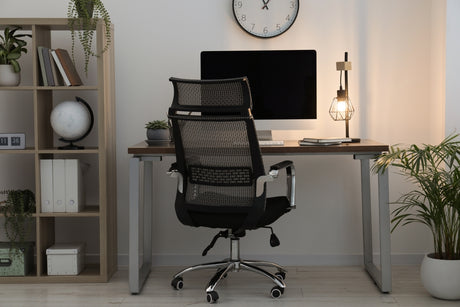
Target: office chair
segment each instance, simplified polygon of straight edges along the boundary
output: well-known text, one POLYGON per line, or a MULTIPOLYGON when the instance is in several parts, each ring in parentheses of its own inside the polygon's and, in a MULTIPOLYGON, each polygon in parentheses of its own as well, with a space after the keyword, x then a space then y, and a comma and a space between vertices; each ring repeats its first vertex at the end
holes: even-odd
POLYGON ((176 161, 171 167, 169 174, 178 178, 175 206, 176 214, 181 223, 191 226, 224 229, 215 236, 208 247, 203 252, 203 256, 210 250, 219 237, 230 238, 230 257, 222 261, 196 265, 185 269, 174 275, 171 285, 178 290, 183 288, 183 274, 194 270, 215 268, 217 271, 210 281, 206 291, 207 302, 214 303, 220 298, 215 290, 218 283, 232 271, 247 270, 266 276, 276 285, 269 292, 274 299, 284 294, 286 270, 277 264, 265 261, 248 261, 240 259, 239 240, 245 236, 246 231, 265 227, 271 229, 270 243, 273 247, 280 244, 269 225, 295 206, 295 171, 292 161, 284 161, 270 167, 269 174, 265 172, 254 123, 250 110, 251 106, 251 97, 248 81, 246 77, 220 80, 191 80, 170 78, 174 89, 174 99, 167 115, 172 123, 176 154, 176 161), (287 186, 287 196, 266 197, 266 182, 273 181, 282 169, 286 170, 287 186), (272 267, 277 271, 273 274, 259 267, 272 267))

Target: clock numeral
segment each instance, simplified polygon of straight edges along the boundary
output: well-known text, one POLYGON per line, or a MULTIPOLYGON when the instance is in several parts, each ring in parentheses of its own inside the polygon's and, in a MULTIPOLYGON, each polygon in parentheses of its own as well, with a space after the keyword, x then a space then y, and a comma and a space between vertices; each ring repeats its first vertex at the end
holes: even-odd
POLYGON ((295 8, 295 1, 290 1, 290 8, 295 8))
POLYGON ((276 24, 276 29, 279 31, 281 28, 280 24, 276 24))
POLYGON ((289 15, 287 15, 286 18, 287 21, 290 21, 291 20, 291 16, 289 15))
POLYGON ((246 16, 244 13, 242 16, 241 14, 241 19, 242 21, 246 21, 246 16))
POLYGON ((235 7, 240 8, 242 8, 243 4, 242 1, 238 1, 236 2, 235 3, 235 7))
POLYGON ((255 27, 255 24, 254 23, 250 24, 252 25, 251 31, 253 31, 255 27))
POLYGON ((269 30, 268 31, 268 27, 264 27, 263 29, 263 33, 266 34, 267 34, 269 30))

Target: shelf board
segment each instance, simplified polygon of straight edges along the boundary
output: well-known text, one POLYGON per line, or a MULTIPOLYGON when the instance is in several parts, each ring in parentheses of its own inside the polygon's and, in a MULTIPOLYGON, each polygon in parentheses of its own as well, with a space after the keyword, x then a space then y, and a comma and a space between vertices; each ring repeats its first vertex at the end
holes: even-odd
POLYGON ((104 276, 100 275, 100 264, 87 264, 79 275, 56 275, 52 276, 44 275, 38 276, 34 275, 20 276, 0 276, 0 284, 3 283, 50 283, 67 282, 77 283, 100 282, 104 282, 108 280, 104 276))
POLYGON ((34 90, 35 88, 35 86, 29 85, 27 86, 0 86, 0 90, 18 91, 25 91, 34 90))
POLYGON ((96 86, 84 85, 80 86, 40 86, 34 87, 38 90, 44 90, 63 91, 74 91, 93 90, 98 90, 98 87, 96 86))
POLYGON ((0 154, 34 154, 35 152, 36 151, 32 148, 34 147, 26 147, 26 149, 11 149, 5 150, 7 149, 0 150, 0 154))
POLYGON ((99 210, 99 206, 85 206, 83 210, 84 211, 74 213, 64 212, 61 213, 57 212, 43 212, 36 214, 40 217, 98 217, 100 213, 99 210))
POLYGON ((85 149, 75 150, 63 150, 56 148, 41 149, 37 152, 40 154, 98 154, 100 150, 96 147, 85 147, 85 149))

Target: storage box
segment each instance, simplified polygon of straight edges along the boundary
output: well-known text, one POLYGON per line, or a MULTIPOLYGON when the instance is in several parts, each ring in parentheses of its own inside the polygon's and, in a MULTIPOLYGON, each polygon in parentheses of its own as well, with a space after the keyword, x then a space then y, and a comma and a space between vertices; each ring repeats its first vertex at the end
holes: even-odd
POLYGON ((48 275, 78 275, 82 270, 84 266, 84 247, 85 247, 83 243, 68 243, 66 244, 56 244, 52 246, 46 250, 47 258, 47 271, 48 275))
POLYGON ((9 242, 0 242, 0 276, 25 276, 32 270, 33 266, 33 250, 34 243, 32 242, 16 243, 13 245, 9 242), (15 246, 14 247, 10 249, 11 246, 15 246))

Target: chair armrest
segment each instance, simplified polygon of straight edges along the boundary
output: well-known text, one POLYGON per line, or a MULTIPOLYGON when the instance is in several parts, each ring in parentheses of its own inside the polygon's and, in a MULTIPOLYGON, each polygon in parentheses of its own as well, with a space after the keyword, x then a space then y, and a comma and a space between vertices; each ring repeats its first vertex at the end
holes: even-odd
POLYGON ((264 185, 266 182, 273 181, 278 177, 278 172, 282 169, 286 169, 287 181, 287 192, 286 194, 290 202, 290 208, 293 209, 296 207, 295 202, 295 168, 293 162, 288 160, 283 161, 271 166, 268 175, 262 176, 257 179, 256 192, 257 197, 263 194, 264 189, 264 185))
POLYGON ((271 166, 270 169, 271 170, 279 170, 283 168, 286 168, 290 166, 293 166, 293 162, 289 160, 285 160, 285 161, 280 162, 271 166))
POLYGON ((177 190, 181 193, 183 193, 183 176, 176 167, 177 167, 177 163, 173 163, 169 169, 167 173, 167 175, 168 175, 173 178, 177 178, 177 190))

